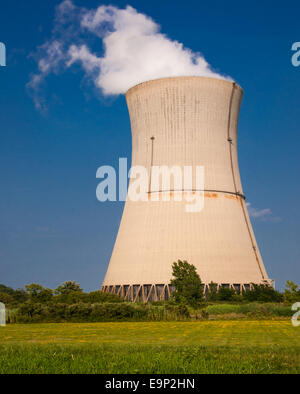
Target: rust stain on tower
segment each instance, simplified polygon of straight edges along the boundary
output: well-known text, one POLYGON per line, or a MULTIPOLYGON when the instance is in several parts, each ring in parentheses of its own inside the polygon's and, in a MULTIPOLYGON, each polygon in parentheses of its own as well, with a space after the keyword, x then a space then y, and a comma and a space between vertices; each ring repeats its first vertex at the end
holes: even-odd
POLYGON ((195 265, 202 280, 206 286, 212 281, 221 286, 233 287, 237 289, 248 289, 251 283, 272 283, 266 272, 255 238, 247 210, 239 173, 237 151, 237 129, 240 106, 243 94, 241 87, 234 83, 219 79, 200 77, 171 77, 141 83, 128 90, 126 98, 130 116, 132 135, 132 166, 143 166, 150 170, 152 166, 204 166, 205 175, 204 188, 204 209, 200 212, 186 212, 185 205, 187 201, 153 201, 149 198, 145 201, 133 202, 127 198, 118 234, 103 285, 104 291, 120 294, 130 300, 144 299, 144 301, 169 298, 171 290, 169 285, 172 274, 172 262, 181 259, 195 265))

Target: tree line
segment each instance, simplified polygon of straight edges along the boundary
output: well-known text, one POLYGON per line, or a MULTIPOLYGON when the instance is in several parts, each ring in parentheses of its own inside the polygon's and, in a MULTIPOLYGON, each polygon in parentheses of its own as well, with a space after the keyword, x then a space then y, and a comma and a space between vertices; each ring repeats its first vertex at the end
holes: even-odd
POLYGON ((276 290, 272 287, 267 285, 253 283, 250 290, 239 292, 232 288, 221 287, 218 289, 217 283, 211 282, 208 287, 208 291, 204 295, 204 286, 198 273, 195 266, 185 261, 178 260, 178 262, 174 262, 172 266, 173 272, 173 277, 170 284, 175 287, 175 291, 173 295, 174 299, 179 303, 183 303, 191 306, 196 307, 206 302, 243 302, 272 302, 277 303, 284 302, 290 304, 300 301, 300 287, 292 281, 286 281, 286 287, 283 293, 276 290))
MULTIPOLYGON (((195 266, 185 261, 178 260, 172 264, 172 279, 169 281, 175 290, 170 301, 178 304, 187 305, 196 308, 206 303, 223 302, 270 302, 291 304, 300 301, 300 287, 292 281, 287 280, 284 292, 279 292, 272 287, 261 284, 253 284, 251 289, 243 292, 239 292, 232 288, 218 287, 216 283, 211 282, 208 287, 208 291, 204 295, 204 286, 198 273, 195 266)), ((107 303, 120 303, 125 301, 121 298, 114 294, 105 293, 100 290, 92 291, 87 293, 83 291, 79 284, 74 281, 65 281, 54 290, 35 283, 25 285, 25 289, 16 289, 0 284, 0 302, 10 306, 15 306, 26 303, 37 303, 42 304, 63 303, 68 305, 82 303, 89 303, 91 304, 109 302, 107 303)))
POLYGON ((42 285, 34 283, 25 286, 25 289, 18 289, 14 290, 13 288, 0 284, 0 301, 7 305, 13 306, 25 303, 39 303, 43 304, 48 303, 59 303, 72 304, 81 303, 122 302, 121 298, 115 295, 101 292, 100 290, 94 291, 87 293, 83 291, 79 284, 74 281, 68 281, 64 282, 54 290, 42 286, 42 285))

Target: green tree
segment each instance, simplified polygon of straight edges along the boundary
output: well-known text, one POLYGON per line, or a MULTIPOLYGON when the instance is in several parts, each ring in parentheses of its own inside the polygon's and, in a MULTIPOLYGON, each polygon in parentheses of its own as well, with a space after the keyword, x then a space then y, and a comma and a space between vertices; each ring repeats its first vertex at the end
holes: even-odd
POLYGON ((25 302, 28 298, 28 294, 26 293, 24 289, 18 289, 14 290, 13 288, 3 285, 5 284, 0 284, 0 293, 4 293, 14 298, 15 303, 21 303, 25 302))
POLYGON ((56 295, 53 300, 55 301, 53 302, 60 303, 73 304, 89 302, 88 298, 88 294, 78 291, 69 291, 71 292, 56 295))
POLYGON ((25 288, 29 296, 30 301, 36 303, 43 303, 47 302, 51 300, 53 296, 53 292, 52 290, 48 288, 44 288, 44 287, 38 284, 32 283, 33 284, 25 285, 25 288))
POLYGON ((13 288, 3 285, 5 284, 0 284, 0 291, 1 293, 5 293, 10 295, 13 296, 14 290, 13 288))
POLYGON ((172 266, 173 272, 172 271, 173 278, 171 281, 171 285, 175 287, 174 297, 176 302, 181 303, 185 303, 195 307, 204 301, 203 289, 203 285, 194 265, 190 264, 186 261, 177 260, 179 262, 174 262, 172 266))
POLYGON ((65 295, 69 294, 73 292, 83 292, 79 284, 74 281, 64 281, 60 286, 55 289, 55 294, 60 295, 65 295))
POLYGON ((294 303, 300 301, 300 291, 299 286, 292 281, 287 280, 286 285, 286 287, 284 293, 284 301, 287 303, 294 303))
POLYGON ((5 292, 0 292, 0 302, 1 302, 6 305, 11 304, 15 303, 14 302, 14 298, 9 294, 5 292))
POLYGON ((15 292, 12 295, 16 303, 22 303, 26 302, 29 298, 29 296, 27 292, 23 289, 19 289, 19 288, 13 291, 15 292))

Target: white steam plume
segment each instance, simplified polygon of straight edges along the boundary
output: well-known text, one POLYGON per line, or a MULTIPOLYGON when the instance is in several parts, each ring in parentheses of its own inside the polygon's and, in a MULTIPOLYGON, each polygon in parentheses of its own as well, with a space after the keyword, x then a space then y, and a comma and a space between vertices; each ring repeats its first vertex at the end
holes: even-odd
POLYGON ((51 72, 57 73, 79 62, 88 78, 92 79, 96 87, 100 89, 104 95, 117 95, 125 93, 129 88, 144 81, 171 76, 204 76, 232 80, 213 71, 202 55, 193 52, 178 42, 170 40, 167 36, 159 32, 160 26, 147 16, 128 6, 124 9, 120 9, 114 6, 107 6, 103 5, 94 10, 88 10, 75 6, 71 0, 64 0, 57 8, 52 38, 39 48, 37 55, 39 73, 32 75, 28 86, 32 94, 37 107, 41 109, 43 105, 40 94, 40 85, 51 72), (103 56, 91 51, 87 44, 92 36, 99 38, 103 49, 103 56))

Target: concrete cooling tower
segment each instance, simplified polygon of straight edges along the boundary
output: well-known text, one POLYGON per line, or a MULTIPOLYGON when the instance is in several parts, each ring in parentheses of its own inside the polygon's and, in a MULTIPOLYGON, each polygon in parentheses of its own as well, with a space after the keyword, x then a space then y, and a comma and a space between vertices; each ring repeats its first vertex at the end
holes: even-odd
MULTIPOLYGON (((178 259, 187 261, 195 266, 206 289, 211 280, 221 286, 244 290, 250 289, 251 283, 264 284, 273 284, 267 274, 257 245, 248 214, 240 178, 237 153, 237 129, 240 106, 243 94, 241 87, 234 83, 219 79, 200 77, 171 77, 141 83, 128 90, 126 98, 130 116, 132 135, 132 166, 145 166, 150 173, 153 166, 204 166, 204 208, 199 212, 186 212, 186 200, 175 201, 174 196, 178 190, 173 188, 156 190, 150 189, 147 201, 132 201, 127 197, 119 230, 107 272, 101 290, 119 295, 133 301, 140 299, 146 301, 151 300, 168 299, 172 290, 170 283, 172 275, 172 263, 178 259), (152 193, 163 195, 169 194, 170 201, 154 201, 150 198, 152 193)), ((197 191, 193 182, 193 194, 197 191)))

